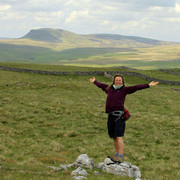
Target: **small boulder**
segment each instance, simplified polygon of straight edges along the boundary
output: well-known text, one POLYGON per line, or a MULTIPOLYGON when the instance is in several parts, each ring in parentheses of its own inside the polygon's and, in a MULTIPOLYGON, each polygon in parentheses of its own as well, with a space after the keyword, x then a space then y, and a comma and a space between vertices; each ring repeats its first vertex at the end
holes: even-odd
POLYGON ((76 170, 72 171, 71 175, 79 175, 88 176, 89 175, 86 170, 80 167, 79 166, 76 170))
POLYGON ((86 179, 87 180, 87 177, 81 176, 73 176, 73 179, 78 180, 86 179))
POLYGON ((110 173, 115 175, 126 176, 137 178, 141 179, 141 173, 138 167, 131 164, 132 163, 125 162, 125 161, 119 164, 113 162, 111 159, 107 158, 106 158, 104 162, 104 165, 102 170, 105 172, 110 173))
POLYGON ((104 162, 99 162, 101 163, 98 163, 95 167, 102 170, 103 166, 104 166, 104 162))
POLYGON ((65 170, 68 170, 66 169, 70 168, 74 166, 74 162, 73 164, 68 164, 66 165, 60 164, 60 167, 65 170))
POLYGON ((87 154, 82 154, 78 156, 75 162, 74 161, 75 166, 80 167, 78 166, 92 169, 94 168, 94 164, 93 160, 89 158, 87 154))

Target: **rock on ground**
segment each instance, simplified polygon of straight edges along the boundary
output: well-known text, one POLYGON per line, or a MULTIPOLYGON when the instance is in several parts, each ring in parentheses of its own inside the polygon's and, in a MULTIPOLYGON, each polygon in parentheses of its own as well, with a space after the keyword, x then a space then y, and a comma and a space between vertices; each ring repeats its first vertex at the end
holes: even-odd
POLYGON ((102 170, 103 166, 104 166, 104 162, 99 162, 101 163, 98 163, 95 167, 102 170))
POLYGON ((86 179, 87 180, 87 178, 83 176, 73 176, 73 179, 78 180, 86 179))
POLYGON ((133 165, 132 164, 127 162, 123 162, 119 164, 113 162, 111 159, 107 158, 104 161, 104 165, 102 169, 105 172, 110 173, 115 175, 126 176, 137 178, 141 178, 141 173, 138 167, 133 165))
POLYGON ((88 176, 89 175, 86 170, 80 167, 79 166, 76 170, 72 171, 71 175, 79 175, 88 176))
POLYGON ((76 165, 74 166, 80 167, 78 166, 83 167, 84 167, 92 169, 94 168, 94 164, 93 160, 89 158, 87 154, 80 154, 82 155, 78 156, 74 164, 76 165))
MULTIPOLYGON (((132 177, 137 179, 135 180, 140 180, 141 178, 141 173, 138 167, 130 163, 126 162, 125 161, 119 164, 113 162, 111 159, 107 158, 102 162, 98 163, 95 167, 102 170, 102 171, 116 175, 121 176, 127 176, 132 177)), ((73 164, 65 165, 60 165, 60 168, 54 167, 50 167, 54 169, 54 170, 58 170, 62 169, 66 170, 69 168, 74 167, 78 168, 76 170, 72 171, 71 175, 72 175, 74 179, 76 178, 79 180, 83 179, 87 179, 87 177, 83 177, 89 175, 86 171, 86 170, 81 167, 92 169, 94 168, 94 164, 93 160, 89 158, 87 154, 82 154, 78 156, 76 160, 73 164)), ((102 174, 94 170, 94 174, 99 175, 101 175, 102 174)))

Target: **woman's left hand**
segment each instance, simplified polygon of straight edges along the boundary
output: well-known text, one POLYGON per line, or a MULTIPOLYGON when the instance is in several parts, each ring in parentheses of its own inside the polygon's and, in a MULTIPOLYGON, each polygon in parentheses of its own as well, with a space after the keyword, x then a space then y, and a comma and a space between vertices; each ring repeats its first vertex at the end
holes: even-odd
POLYGON ((156 86, 159 82, 158 81, 156 82, 153 81, 149 83, 149 86, 156 86))

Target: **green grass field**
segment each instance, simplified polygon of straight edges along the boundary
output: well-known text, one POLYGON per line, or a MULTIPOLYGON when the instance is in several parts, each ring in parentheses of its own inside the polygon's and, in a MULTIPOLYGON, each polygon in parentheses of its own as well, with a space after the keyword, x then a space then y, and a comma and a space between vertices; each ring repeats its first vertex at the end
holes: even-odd
POLYGON ((71 65, 91 67, 93 66, 100 67, 127 66, 132 68, 148 70, 159 69, 163 69, 180 67, 180 61, 179 57, 180 45, 178 44, 172 44, 160 45, 152 47, 147 46, 139 48, 139 47, 134 45, 133 47, 128 44, 125 45, 121 44, 118 45, 112 44, 89 44, 85 42, 78 45, 71 43, 54 43, 39 41, 34 41, 26 39, 16 39, 12 40, 0 40, 0 62, 27 63, 40 64, 71 65))
MULTIPOLYGON (((104 112, 106 98, 106 94, 94 85, 88 82, 89 76, 59 76, 12 72, 0 70, 0 87, 1 91, 0 96, 0 116, 1 120, 0 131, 0 167, 0 179, 6 180, 43 179, 51 180, 60 179, 67 180, 72 179, 70 174, 72 170, 55 172, 46 166, 59 166, 59 164, 66 164, 73 163, 79 155, 85 153, 94 160, 95 164, 104 161, 108 154, 114 153, 113 141, 108 137, 106 124, 107 122, 107 116, 104 112)), ((140 168, 143 180, 156 179, 161 180, 168 179, 178 180, 180 177, 180 140, 179 128, 180 126, 180 98, 179 91, 171 89, 178 87, 160 84, 156 87, 140 91, 126 97, 126 106, 132 116, 127 122, 126 131, 124 139, 125 147, 125 161, 130 162, 140 168)), ((0 63, 2 65, 22 68, 27 66, 31 69, 40 69, 44 70, 48 69, 53 71, 62 70, 68 71, 97 70, 97 68, 93 68, 62 66, 35 65, 0 63)), ((133 179, 126 177, 120 177, 105 173, 101 176, 97 176, 88 171, 91 175, 87 178, 90 180, 102 180, 133 179)), ((145 74, 164 79, 171 79, 173 76, 177 81, 179 76, 162 73, 158 71, 141 71, 145 74)), ((126 86, 144 83, 149 83, 135 76, 125 76, 126 86)), ((110 84, 110 80, 102 76, 96 76, 97 80, 110 84)), ((179 72, 179 69, 174 70, 179 72)))

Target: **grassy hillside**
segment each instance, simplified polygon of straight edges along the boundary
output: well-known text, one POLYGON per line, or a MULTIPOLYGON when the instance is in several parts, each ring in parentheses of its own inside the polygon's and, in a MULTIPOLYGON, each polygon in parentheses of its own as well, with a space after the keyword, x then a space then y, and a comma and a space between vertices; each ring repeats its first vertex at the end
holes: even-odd
POLYGON ((26 62, 31 63, 29 62, 38 63, 55 63, 60 64, 65 61, 73 61, 73 62, 80 58, 87 58, 96 55, 100 55, 112 53, 117 52, 135 52, 136 50, 128 48, 77 48, 64 50, 60 52, 56 51, 52 51, 51 49, 39 47, 32 46, 14 45, 8 44, 4 45, 0 44, 0 50, 1 58, 0 56, 1 61, 8 62, 26 62))
POLYGON ((31 30, 31 31, 21 38, 22 39, 29 39, 37 41, 42 41, 56 43, 66 42, 75 43, 81 42, 82 40, 86 40, 86 38, 80 37, 82 36, 71 32, 59 29, 43 28, 41 29, 31 30))
MULTIPOLYGON (((28 179, 62 179, 67 180, 71 179, 71 170, 54 172, 46 166, 57 166, 74 162, 78 155, 85 153, 94 160, 96 164, 103 161, 109 153, 113 153, 113 145, 112 140, 108 138, 106 125, 107 115, 104 113, 106 94, 88 81, 89 76, 56 76, 11 72, 0 70, 1 81, 0 84, 1 91, 0 96, 0 114, 1 120, 0 131, 0 166, 2 166, 0 173, 0 179, 11 179, 15 180, 28 179)), ((131 113, 132 117, 128 121, 124 139, 125 145, 125 160, 140 167, 142 175, 142 179, 156 179, 160 180, 179 179, 179 170, 180 166, 179 161, 180 156, 179 149, 179 121, 180 113, 178 107, 180 106, 179 91, 172 90, 176 86, 167 86, 160 84, 159 86, 144 90, 128 96, 126 100, 126 106, 131 113)), ((84 70, 97 70, 97 68, 84 68, 61 66, 57 66, 35 65, 31 64, 26 68, 44 70, 48 68, 55 71, 58 69, 67 71, 84 70)), ((115 180, 120 178, 103 172, 103 176, 96 176, 92 173, 88 180, 115 180)), ((149 83, 136 77, 125 76, 126 85, 149 83)), ((173 75, 165 74, 161 75, 158 71, 141 71, 145 73, 151 73, 152 76, 158 76, 162 78, 171 79, 173 75)), ((110 80, 101 76, 96 76, 97 80, 110 84, 110 80)), ((8 65, 22 68, 26 66, 22 64, 10 64, 0 63, 0 65, 8 65)), ((127 177, 123 177, 120 179, 132 179, 127 177)), ((174 70, 179 72, 179 69, 174 70)))
POLYGON ((129 48, 121 47, 117 48, 111 47, 107 47, 99 48, 101 47, 78 48, 74 48, 58 51, 50 49, 48 44, 44 44, 44 47, 41 47, 41 45, 32 46, 26 45, 4 44, 0 44, 0 62, 21 62, 43 64, 60 64, 84 66, 104 66, 108 67, 117 66, 126 66, 139 69, 154 69, 171 68, 180 67, 179 53, 180 47, 178 46, 161 46, 154 48, 129 48))
POLYGON ((114 34, 97 34, 81 35, 59 29, 52 29, 46 28, 42 29, 32 30, 27 34, 23 37, 18 39, 0 39, 0 62, 21 62, 43 64, 48 64, 88 66, 105 66, 109 67, 116 66, 126 66, 134 68, 143 69, 154 69, 171 68, 180 67, 180 56, 179 58, 180 45, 179 43, 175 43, 160 41, 152 39, 145 38, 132 36, 126 36, 114 34))
POLYGON ((41 29, 36 29, 32 30, 20 39, 31 39, 36 41, 55 42, 68 42, 76 44, 83 42, 90 42, 94 44, 98 44, 100 43, 103 45, 107 43, 107 42, 110 44, 114 43, 118 44, 122 44, 122 42, 127 41, 131 41, 131 42, 133 45, 138 42, 140 46, 140 44, 146 46, 151 45, 155 45, 166 44, 167 42, 146 38, 139 37, 133 36, 127 36, 115 34, 92 34, 82 35, 70 32, 65 30, 59 29, 43 28, 39 28, 41 29))

